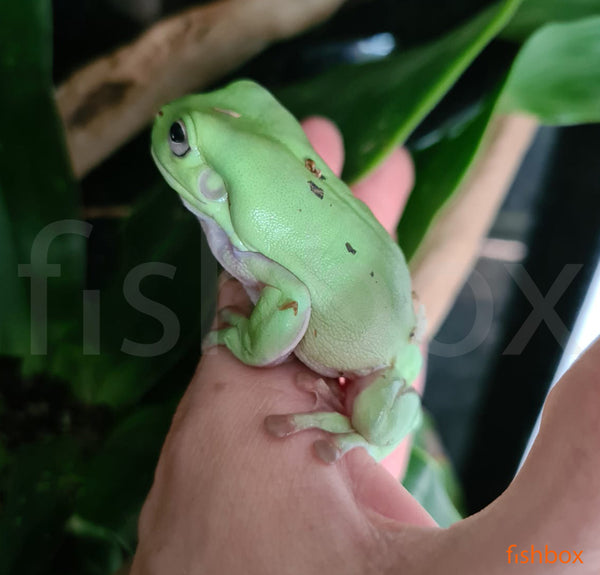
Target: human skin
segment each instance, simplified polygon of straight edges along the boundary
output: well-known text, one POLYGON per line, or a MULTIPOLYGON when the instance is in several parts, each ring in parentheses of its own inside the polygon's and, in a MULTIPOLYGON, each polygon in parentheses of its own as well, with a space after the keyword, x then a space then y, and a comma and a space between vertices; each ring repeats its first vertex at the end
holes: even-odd
MULTIPOLYGON (((324 433, 313 429, 282 440, 267 435, 262 422, 268 414, 308 411, 314 407, 315 397, 295 384, 298 374, 311 372, 295 358, 274 368, 251 368, 240 363, 222 346, 206 352, 177 410, 158 463, 154 483, 140 516, 138 548, 131 573, 135 575, 172 574, 360 574, 445 575, 449 573, 497 575, 524 569, 529 573, 548 573, 548 564, 517 565, 508 563, 507 548, 516 543, 518 552, 532 548, 581 551, 582 565, 553 564, 552 573, 599 573, 600 557, 600 342, 595 343, 551 391, 545 405, 540 432, 526 463, 508 489, 484 511, 442 530, 396 479, 405 466, 409 443, 404 442, 383 466, 374 462, 363 449, 354 449, 333 465, 322 464, 314 455, 311 444, 324 433)), ((367 204, 389 232, 394 230, 413 182, 412 164, 405 150, 397 150, 378 171, 352 189, 367 204)), ((338 174, 344 160, 340 135, 328 121, 314 118, 303 125, 317 151, 338 174)), ((224 275, 221 280, 218 306, 248 311, 251 307, 240 284, 224 275)))

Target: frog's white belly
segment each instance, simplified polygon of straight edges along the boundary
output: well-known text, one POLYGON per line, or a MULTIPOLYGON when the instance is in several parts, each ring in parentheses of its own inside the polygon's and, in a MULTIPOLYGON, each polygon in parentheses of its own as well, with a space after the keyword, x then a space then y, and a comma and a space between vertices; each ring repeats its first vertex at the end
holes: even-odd
POLYGON ((243 261, 235 254, 238 250, 234 247, 226 233, 213 219, 203 215, 197 214, 198 219, 206 236, 210 249, 214 256, 224 269, 234 277, 240 281, 244 287, 253 304, 255 304, 260 295, 260 285, 249 271, 243 261))

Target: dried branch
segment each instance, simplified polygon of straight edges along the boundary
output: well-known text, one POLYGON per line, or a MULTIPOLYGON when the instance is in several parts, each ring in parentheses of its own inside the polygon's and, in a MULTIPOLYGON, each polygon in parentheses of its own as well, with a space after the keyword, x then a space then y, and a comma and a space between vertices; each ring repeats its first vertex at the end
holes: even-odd
POLYGON ((344 0, 224 0, 192 9, 157 23, 134 42, 96 61, 77 72, 58 88, 56 95, 58 107, 64 122, 73 169, 77 177, 82 177, 148 124, 162 104, 209 84, 232 70, 276 41, 292 36, 326 19, 342 4, 344 0))

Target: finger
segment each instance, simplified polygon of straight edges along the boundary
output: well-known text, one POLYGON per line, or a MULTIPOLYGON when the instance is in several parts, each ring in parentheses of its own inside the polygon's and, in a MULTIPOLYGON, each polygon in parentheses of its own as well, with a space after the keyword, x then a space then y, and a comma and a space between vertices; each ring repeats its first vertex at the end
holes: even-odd
POLYGON ((361 450, 356 450, 346 455, 350 480, 356 502, 361 506, 386 518, 395 520, 403 524, 418 526, 433 526, 437 525, 431 516, 426 511, 398 481, 395 477, 388 473, 382 472, 381 466, 373 459, 361 450))
POLYGON ((514 505, 526 503, 528 509, 545 504, 544 514, 537 513, 532 516, 531 527, 555 544, 560 540, 564 546, 574 537, 591 551, 592 546, 600 549, 600 416, 600 340, 597 340, 563 377, 550 393, 544 406, 540 431, 528 458, 521 471, 506 494, 505 505, 514 505))
MULTIPOLYGON (((366 203, 377 218, 390 234, 394 236, 397 225, 409 194, 414 184, 414 167, 409 152, 404 148, 396 148, 384 163, 362 180, 352 187, 354 195, 366 203)), ((324 118, 318 117, 311 117, 304 121, 302 125, 311 143, 317 152, 337 175, 341 174, 344 158, 343 141, 340 132, 332 122, 324 118)))
POLYGON ((355 196, 365 202, 390 235, 395 236, 397 226, 402 212, 414 183, 414 169, 411 157, 406 148, 397 148, 390 155, 379 167, 352 187, 355 196))
MULTIPOLYGON (((598 573, 600 568, 600 420, 598 413, 600 402, 600 339, 591 347, 564 376, 551 392, 545 404, 540 430, 530 454, 518 475, 503 495, 483 511, 453 527, 451 536, 444 539, 446 549, 440 551, 454 557, 446 565, 447 572, 463 572, 467 565, 475 572, 505 573, 508 565, 508 550, 510 545, 516 545, 515 551, 527 550, 530 554, 532 545, 544 555, 546 548, 559 552, 566 549, 574 560, 573 552, 582 552, 583 566, 579 565, 578 573, 598 573), (478 553, 469 555, 463 544, 463 553, 456 553, 459 540, 469 541, 469 550, 478 548, 478 553)), ((543 564, 538 564, 527 566, 530 573, 547 573, 548 567, 543 564)), ((569 573, 573 565, 562 565, 556 560, 557 573, 569 573)))

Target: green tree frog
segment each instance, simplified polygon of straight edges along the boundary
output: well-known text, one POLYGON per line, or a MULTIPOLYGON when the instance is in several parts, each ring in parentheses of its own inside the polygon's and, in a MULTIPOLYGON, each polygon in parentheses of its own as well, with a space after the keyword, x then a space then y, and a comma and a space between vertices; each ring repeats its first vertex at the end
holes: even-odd
POLYGON ((418 323, 413 303, 409 272, 401 250, 369 210, 331 170, 312 148, 299 123, 268 91, 252 81, 238 81, 211 93, 187 96, 161 108, 152 131, 152 155, 162 175, 200 222, 212 252, 224 269, 241 282, 255 306, 248 318, 223 309, 226 327, 209 333, 204 346, 224 345, 243 363, 253 366, 274 366, 293 354, 322 377, 356 380, 358 393, 344 409, 268 416, 265 423, 271 434, 282 437, 312 427, 329 433, 314 444, 317 455, 331 463, 353 447, 363 447, 378 460, 386 456, 421 420, 420 398, 411 385, 423 364, 417 339, 418 323))

